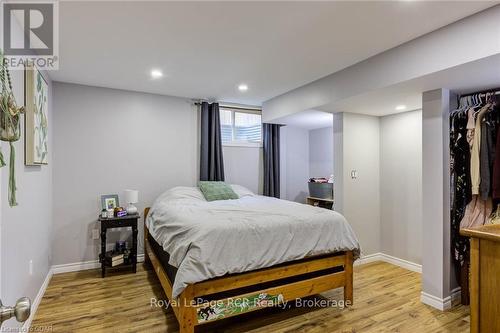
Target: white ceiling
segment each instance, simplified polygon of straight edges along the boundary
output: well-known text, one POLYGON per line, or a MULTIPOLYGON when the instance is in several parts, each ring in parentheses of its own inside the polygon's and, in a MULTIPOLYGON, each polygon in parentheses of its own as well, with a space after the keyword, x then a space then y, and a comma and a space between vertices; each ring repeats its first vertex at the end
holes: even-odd
POLYGON ((331 112, 348 112, 379 116, 387 115, 402 112, 394 109, 398 105, 407 105, 406 111, 420 109, 422 105, 422 92, 442 88, 446 88, 458 93, 465 93, 495 88, 500 88, 500 54, 483 59, 475 61, 398 84, 349 98, 318 108, 319 110, 331 112))
POLYGON ((328 127, 333 127, 333 113, 316 110, 308 110, 293 114, 289 116, 273 121, 273 123, 278 123, 283 124, 289 126, 301 128, 309 130, 328 127))
POLYGON ((194 98, 201 98, 257 105, 268 99, 329 74, 491 6, 495 2, 465 1, 452 1, 318 2, 132 2, 60 1, 60 70, 50 73, 53 80, 194 98), (152 68, 161 69, 165 75, 161 80, 150 80, 149 73, 152 68), (249 85, 249 90, 243 94, 237 90, 237 85, 243 82, 249 85))

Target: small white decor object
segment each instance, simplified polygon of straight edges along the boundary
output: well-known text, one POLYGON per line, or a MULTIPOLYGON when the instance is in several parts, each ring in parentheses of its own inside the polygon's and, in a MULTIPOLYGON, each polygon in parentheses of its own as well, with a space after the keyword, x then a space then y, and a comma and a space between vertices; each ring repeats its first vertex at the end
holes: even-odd
POLYGON ((125 190, 125 201, 128 205, 126 208, 127 214, 131 215, 136 214, 137 214, 137 208, 133 204, 138 202, 138 191, 136 190, 125 190))

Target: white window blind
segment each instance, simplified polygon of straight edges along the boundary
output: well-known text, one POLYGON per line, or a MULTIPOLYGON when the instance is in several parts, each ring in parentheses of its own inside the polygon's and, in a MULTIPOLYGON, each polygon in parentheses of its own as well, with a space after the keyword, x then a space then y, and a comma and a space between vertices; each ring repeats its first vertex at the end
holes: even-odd
POLYGON ((260 111, 235 109, 222 107, 220 109, 220 117, 222 141, 222 145, 262 146, 262 123, 260 111))

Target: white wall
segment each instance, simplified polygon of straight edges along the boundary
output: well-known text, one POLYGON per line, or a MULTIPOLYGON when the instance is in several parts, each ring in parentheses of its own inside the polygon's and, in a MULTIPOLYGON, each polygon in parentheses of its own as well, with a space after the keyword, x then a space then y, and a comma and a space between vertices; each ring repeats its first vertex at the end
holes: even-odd
POLYGON ((284 168, 286 172, 282 172, 281 177, 282 184, 281 189, 285 192, 281 194, 281 198, 298 202, 305 203, 308 193, 309 165, 309 130, 300 128, 288 126, 284 126, 280 128, 281 143, 280 160, 282 171, 284 168))
MULTIPOLYGON (((42 166, 24 166, 24 115, 21 119, 21 139, 14 143, 16 154, 16 165, 17 198, 18 206, 10 207, 8 201, 8 189, 9 169, 8 165, 0 169, 1 201, 0 209, 1 233, 1 299, 4 305, 14 305, 18 298, 26 296, 34 300, 49 270, 51 263, 52 215, 52 182, 53 160, 53 139, 52 84, 49 77, 43 73, 49 84, 49 107, 48 111, 49 145, 48 165, 42 166), (29 260, 33 260, 33 275, 29 274, 29 260)), ((24 105, 24 72, 20 70, 11 70, 13 89, 18 105, 24 105)), ((9 163, 9 144, 5 142, 0 142, 1 149, 7 163, 9 163)), ((4 323, 2 328, 17 327, 21 326, 14 318, 4 323)), ((15 39, 24 38, 18 26, 14 25, 17 30, 15 39)))
POLYGON ((422 112, 418 110, 384 117, 380 117, 380 188, 381 222, 381 251, 386 254, 420 264, 422 260, 422 234, 423 230, 422 223, 422 112))
POLYGON ((334 115, 334 175, 335 209, 342 213, 350 223, 357 235, 361 244, 362 256, 380 252, 380 158, 379 118, 370 116, 346 113, 340 113, 334 115), (351 170, 356 170, 358 174, 356 179, 351 178, 351 170))
MULTIPOLYGON (((52 247, 54 264, 64 264, 97 259, 99 240, 91 240, 91 230, 97 226, 96 220, 101 208, 99 198, 101 194, 117 193, 121 196, 124 190, 130 188, 139 190, 140 196, 138 206, 140 213, 145 206, 151 205, 157 196, 169 188, 176 186, 193 186, 197 183, 198 167, 197 145, 198 140, 197 112, 187 99, 62 83, 54 83, 54 242, 52 247)), ((142 241, 139 241, 139 252, 142 252, 142 241)))
POLYGON ((224 169, 225 173, 225 182, 233 184, 238 184, 246 187, 255 193, 262 194, 263 190, 263 149, 255 147, 223 146, 224 169))
POLYGON ((314 129, 309 131, 309 177, 328 177, 333 174, 333 128, 330 126, 324 128, 314 129))

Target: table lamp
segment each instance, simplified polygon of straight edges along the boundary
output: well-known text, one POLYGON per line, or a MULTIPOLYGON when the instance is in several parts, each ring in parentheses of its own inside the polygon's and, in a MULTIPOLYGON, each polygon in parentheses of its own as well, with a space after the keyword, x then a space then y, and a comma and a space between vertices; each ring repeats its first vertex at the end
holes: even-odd
POLYGON ((126 208, 127 214, 130 215, 137 214, 137 208, 133 204, 138 202, 138 191, 136 190, 125 190, 125 201, 128 205, 126 208))

